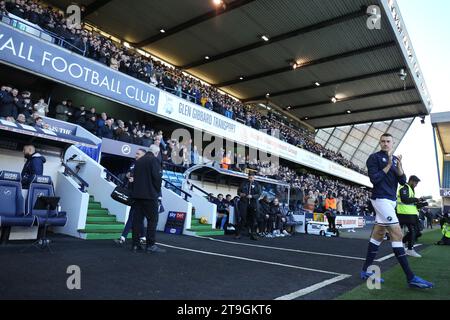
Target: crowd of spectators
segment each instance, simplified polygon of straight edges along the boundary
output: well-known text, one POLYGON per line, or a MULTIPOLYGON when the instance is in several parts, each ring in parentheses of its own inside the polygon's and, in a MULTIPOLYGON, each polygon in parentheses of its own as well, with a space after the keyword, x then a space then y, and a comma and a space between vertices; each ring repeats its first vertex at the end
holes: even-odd
MULTIPOLYGON (((222 168, 242 172, 254 171, 260 176, 267 177, 290 184, 292 188, 292 194, 291 201, 295 201, 295 205, 317 212, 323 212, 325 198, 328 193, 334 194, 337 200, 337 210, 340 214, 363 215, 370 213, 368 201, 370 195, 367 190, 352 186, 329 177, 323 177, 310 174, 300 174, 289 168, 250 158, 248 154, 235 154, 227 153, 223 150, 222 168)), ((164 138, 164 131, 152 129, 145 123, 118 120, 110 117, 105 113, 97 114, 96 109, 83 106, 75 107, 70 99, 59 103, 54 107, 55 119, 76 124, 101 138, 113 139, 146 147, 156 144, 160 146, 162 154, 162 160, 168 163, 173 163, 172 157, 175 153, 178 157, 176 164, 187 168, 196 164, 210 162, 207 158, 202 158, 196 146, 181 145, 179 141, 164 138)), ((41 96, 34 104, 30 91, 21 92, 9 85, 2 85, 0 92, 0 118, 14 123, 23 124, 45 129, 49 127, 41 117, 48 115, 49 107, 41 96)))
POLYGON ((291 144, 317 154, 366 175, 366 172, 340 154, 330 150, 315 141, 313 133, 301 127, 295 127, 284 119, 274 114, 264 114, 255 107, 247 106, 227 95, 220 93, 217 89, 198 80, 177 69, 162 63, 148 56, 142 55, 136 51, 95 32, 88 30, 81 25, 74 25, 68 24, 63 12, 34 0, 13 0, 8 2, 0 1, 0 11, 8 12, 39 26, 43 29, 63 40, 59 43, 68 49, 84 55, 114 69, 170 92, 178 96, 258 130, 267 130, 268 134, 275 135, 280 139, 291 144))
MULTIPOLYGON (((290 217, 288 207, 283 205, 278 198, 271 199, 266 195, 259 200, 259 213, 257 221, 258 227, 258 236, 269 238, 290 236, 291 234, 287 231, 288 225, 288 221, 290 217)), ((217 205, 217 214, 216 229, 220 229, 224 230, 229 221, 229 219, 232 207, 235 211, 239 206, 239 197, 237 196, 233 198, 229 193, 225 198, 223 194, 219 194, 215 198, 213 194, 208 195, 211 202, 217 205)))
MULTIPOLYGON (((370 206, 370 192, 358 186, 353 186, 347 183, 334 179, 329 176, 321 176, 310 173, 300 173, 287 167, 254 159, 250 159, 248 155, 243 157, 239 154, 234 154, 235 163, 231 164, 226 161, 232 157, 230 153, 226 154, 225 153, 221 164, 222 168, 240 172, 248 172, 248 170, 255 172, 258 176, 265 177, 284 182, 290 185, 291 189, 291 207, 300 207, 314 212, 325 213, 325 200, 328 194, 332 194, 337 201, 337 213, 345 215, 371 215, 373 211, 370 206)), ((280 198, 286 198, 279 194, 280 198)))

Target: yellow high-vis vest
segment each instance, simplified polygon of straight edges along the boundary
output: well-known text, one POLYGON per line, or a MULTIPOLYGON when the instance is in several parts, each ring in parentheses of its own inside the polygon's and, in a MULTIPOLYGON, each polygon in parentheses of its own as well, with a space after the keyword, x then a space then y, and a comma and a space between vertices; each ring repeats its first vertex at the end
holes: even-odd
MULTIPOLYGON (((414 204, 403 204, 401 201, 400 191, 402 187, 398 189, 397 196, 397 214, 410 215, 417 215, 420 213, 419 212, 416 205, 414 204)), ((408 184, 404 185, 407 186, 409 191, 409 198, 414 198, 415 194, 412 188, 408 184)))
POLYGON ((442 229, 442 233, 445 237, 450 239, 450 225, 449 223, 445 223, 442 229))

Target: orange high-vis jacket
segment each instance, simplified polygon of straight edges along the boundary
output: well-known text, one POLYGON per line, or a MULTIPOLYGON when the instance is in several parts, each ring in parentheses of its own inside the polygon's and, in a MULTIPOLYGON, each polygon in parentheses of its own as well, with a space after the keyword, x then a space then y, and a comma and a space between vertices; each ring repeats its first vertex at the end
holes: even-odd
POLYGON ((226 157, 225 156, 222 160, 221 166, 223 167, 221 168, 228 170, 230 166, 231 162, 230 158, 226 157))
POLYGON ((333 198, 332 199, 326 198, 325 203, 325 208, 326 210, 331 209, 336 210, 337 206, 336 200, 337 199, 333 198))

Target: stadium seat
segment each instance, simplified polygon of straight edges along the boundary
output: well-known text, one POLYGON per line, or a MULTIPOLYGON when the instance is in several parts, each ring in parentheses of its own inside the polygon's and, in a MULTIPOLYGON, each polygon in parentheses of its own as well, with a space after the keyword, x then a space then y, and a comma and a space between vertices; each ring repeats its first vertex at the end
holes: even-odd
POLYGON ((32 227, 35 221, 35 217, 29 215, 25 215, 24 204, 24 199, 22 195, 21 175, 18 173, 3 171, 0 174, 0 227, 13 227, 17 226, 24 227, 32 227))
POLYGON ((36 176, 30 186, 26 204, 26 211, 34 217, 35 217, 38 226, 44 226, 46 222, 50 226, 62 227, 66 225, 67 221, 67 217, 65 212, 58 212, 57 210, 53 210, 49 211, 47 216, 47 210, 35 210, 34 206, 38 198, 42 196, 49 197, 55 196, 54 189, 51 177, 45 176, 36 176))

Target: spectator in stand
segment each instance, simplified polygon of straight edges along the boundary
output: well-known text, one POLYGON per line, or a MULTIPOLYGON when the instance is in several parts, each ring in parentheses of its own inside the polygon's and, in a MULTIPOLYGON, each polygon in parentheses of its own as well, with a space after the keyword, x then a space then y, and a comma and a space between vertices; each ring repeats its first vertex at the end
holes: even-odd
MULTIPOLYGON (((191 152, 191 163, 192 165, 196 165, 200 163, 200 157, 197 146, 195 144, 191 152)), ((230 196, 231 198, 231 195, 230 196)))
POLYGON ((17 105, 19 114, 23 114, 26 118, 30 118, 32 115, 34 111, 34 107, 31 100, 31 93, 27 91, 24 91, 21 95, 21 97, 16 105, 17 105))
MULTIPOLYGON (((101 136, 100 135, 100 131, 105 125, 108 118, 106 113, 101 113, 101 114, 97 121, 97 128, 98 132, 97 135, 101 136)), ((94 112, 95 114, 95 110, 94 108, 94 112)), ((91 112, 92 114, 92 109, 91 112)))
POLYGON ((154 142, 152 136, 153 136, 151 131, 149 130, 147 130, 142 138, 142 146, 146 147, 150 147, 153 143, 154 142))
POLYGON ((112 123, 110 119, 109 119, 105 121, 105 125, 102 127, 97 129, 98 135, 100 138, 113 139, 114 137, 114 132, 112 128, 112 123))
POLYGON ((231 159, 231 152, 229 152, 225 154, 224 155, 221 162, 221 168, 226 169, 224 170, 229 170, 232 162, 231 159))
POLYGON ((38 102, 34 105, 34 109, 41 117, 45 117, 48 113, 49 112, 49 108, 48 104, 45 103, 45 99, 44 98, 40 98, 38 102))
POLYGON ((97 119, 96 115, 93 115, 89 114, 90 116, 86 122, 84 128, 91 133, 95 135, 97 131, 97 119))
POLYGON ((8 117, 12 117, 12 118, 16 119, 18 115, 18 111, 17 104, 19 102, 18 95, 19 91, 8 86, 7 86, 5 87, 4 88, 4 92, 2 89, 2 94, 0 108, 0 118, 6 119, 8 117))
MULTIPOLYGON (((92 107, 88 113, 87 111, 87 119, 89 119, 93 117, 94 115, 96 118, 96 122, 97 120, 97 118, 96 109, 92 107)), ((97 127, 97 122, 96 125, 97 127)))
POLYGON ((336 204, 336 208, 337 214, 342 215, 344 211, 343 210, 343 200, 342 196, 339 196, 337 199, 336 204))
POLYGON ((57 105, 56 110, 56 119, 66 122, 68 122, 71 117, 72 117, 72 113, 73 111, 68 107, 67 102, 68 101, 62 101, 61 103, 57 105))
MULTIPOLYGON (((48 129, 49 127, 40 116, 38 116, 35 120, 34 127, 37 128, 44 129, 48 129)), ((39 114, 36 113, 36 115, 39 115, 39 114)))
POLYGON ((26 118, 24 114, 19 114, 16 120, 16 123, 22 125, 27 125, 26 120, 26 118))
POLYGON ((84 105, 81 105, 79 110, 76 111, 74 115, 74 123, 80 126, 84 127, 86 123, 87 119, 87 113, 85 109, 86 109, 84 105))

